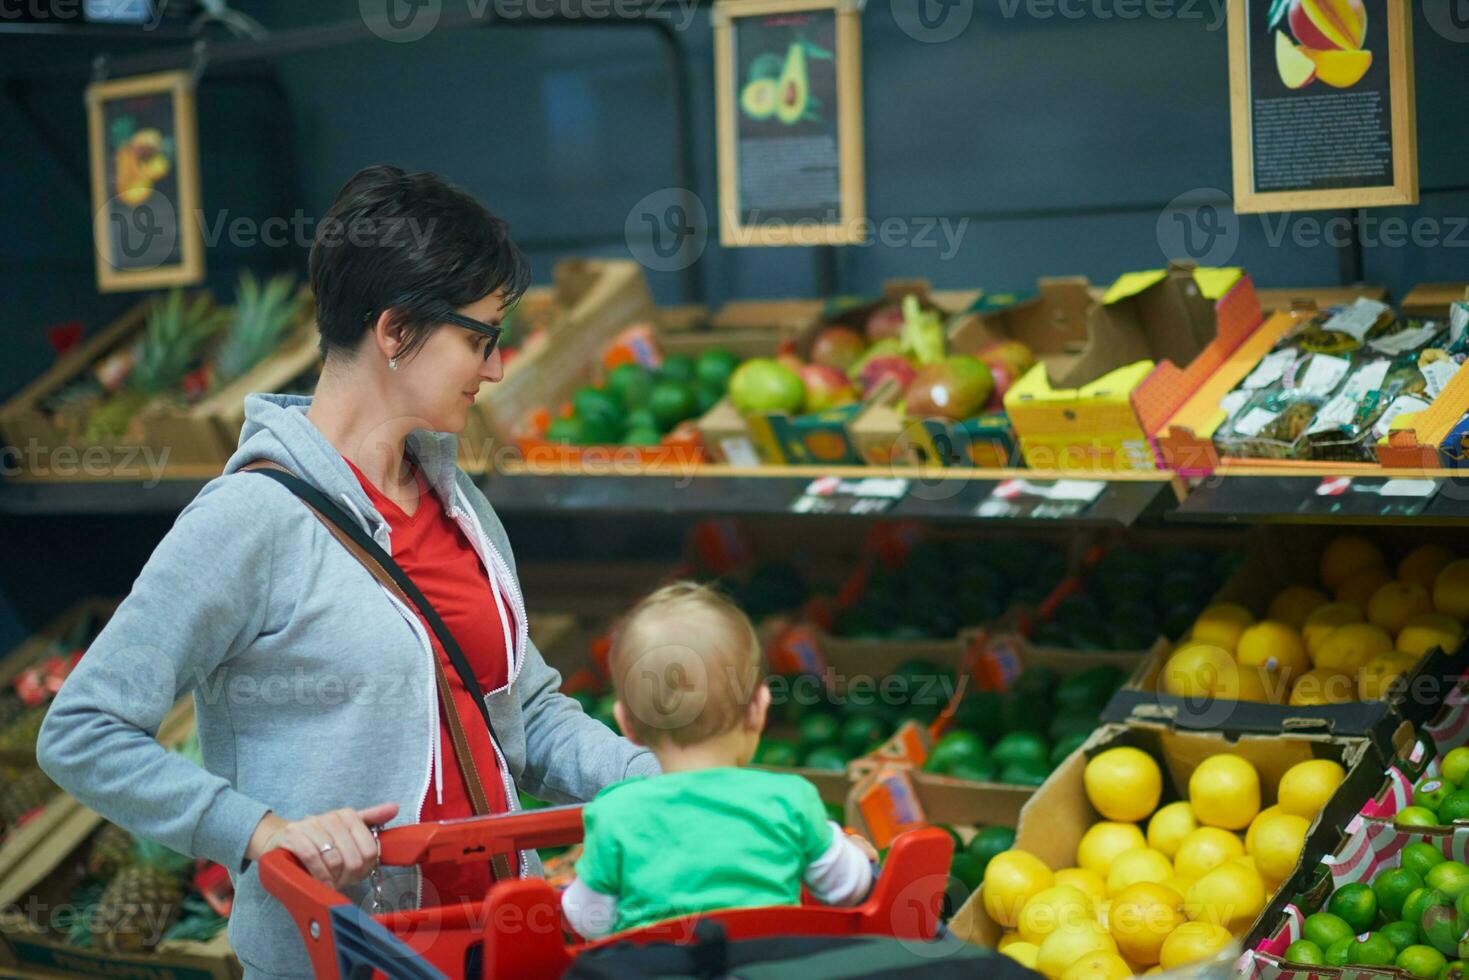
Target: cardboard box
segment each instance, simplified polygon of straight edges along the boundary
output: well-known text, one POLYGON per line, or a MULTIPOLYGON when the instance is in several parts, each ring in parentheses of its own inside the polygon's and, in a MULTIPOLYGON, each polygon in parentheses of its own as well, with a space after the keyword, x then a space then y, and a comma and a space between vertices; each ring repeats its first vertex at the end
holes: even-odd
POLYGON ((1469 283, 1438 283, 1436 284, 1420 284, 1411 289, 1400 304, 1402 315, 1439 319, 1448 318, 1450 306, 1455 302, 1469 300, 1469 283))
POLYGON ((1238 269, 1203 269, 1177 263, 1166 269, 1121 276, 1090 315, 1088 344, 1080 355, 1034 366, 1007 394, 1004 405, 1019 436, 1027 466, 1039 469, 1154 469, 1158 465, 1149 436, 1212 375, 1264 320, 1250 278, 1238 269))
POLYGON ((1029 788, 971 783, 911 770, 898 766, 885 766, 870 772, 853 785, 846 801, 847 823, 850 828, 868 838, 880 849, 888 847, 897 834, 930 825, 942 825, 952 828, 966 845, 980 828, 991 826, 1014 828, 1026 803, 1033 794, 1029 788))
MULTIPOLYGON (((1081 749, 1064 761, 1022 809, 1017 828, 1016 848, 1032 853, 1054 870, 1074 866, 1077 846, 1086 830, 1103 818, 1090 805, 1082 778, 1087 761, 1107 748, 1131 746, 1151 754, 1159 763, 1165 780, 1160 806, 1185 797, 1189 778, 1201 761, 1225 752, 1240 755, 1252 763, 1261 776, 1262 808, 1274 804, 1278 780, 1292 765, 1315 758, 1329 758, 1345 766, 1348 776, 1310 827, 1297 871, 1287 880, 1246 935, 1253 935, 1279 914, 1276 904, 1298 876, 1334 848, 1340 839, 1337 827, 1349 820, 1379 777, 1383 761, 1366 740, 1322 735, 1233 736, 1220 732, 1178 732, 1161 725, 1105 725, 1081 749)), ((981 887, 950 920, 949 929, 967 942, 994 948, 1004 931, 983 909, 981 887)))
POLYGON ((1386 287, 1378 285, 1358 284, 1353 286, 1257 287, 1257 293, 1263 311, 1267 314, 1288 310, 1297 305, 1310 305, 1321 309, 1349 305, 1359 298, 1366 298, 1381 302, 1388 302, 1389 291, 1386 287))

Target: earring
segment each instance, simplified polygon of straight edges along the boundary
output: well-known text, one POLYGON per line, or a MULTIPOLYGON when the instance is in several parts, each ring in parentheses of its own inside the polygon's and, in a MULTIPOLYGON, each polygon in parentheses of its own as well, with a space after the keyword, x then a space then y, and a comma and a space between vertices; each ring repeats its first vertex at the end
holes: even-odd
POLYGON ((388 366, 391 371, 396 371, 398 366, 398 361, 397 357, 391 357, 388 361, 388 366))

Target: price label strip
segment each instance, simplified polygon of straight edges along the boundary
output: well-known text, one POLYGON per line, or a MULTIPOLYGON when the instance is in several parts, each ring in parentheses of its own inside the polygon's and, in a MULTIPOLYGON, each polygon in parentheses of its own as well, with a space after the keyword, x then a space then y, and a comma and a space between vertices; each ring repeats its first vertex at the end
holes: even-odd
POLYGON ((1077 517, 1085 513, 1106 488, 1106 482, 1081 480, 1036 481, 1020 479, 1009 479, 999 483, 986 500, 979 504, 975 512, 978 517, 1002 518, 1067 519, 1077 517))
POLYGON ((1339 514, 1345 516, 1409 517, 1422 513, 1438 491, 1443 481, 1439 479, 1412 479, 1377 477, 1342 477, 1323 478, 1313 493, 1302 502, 1298 512, 1304 514, 1339 514))
POLYGON ((885 513, 907 494, 910 480, 898 478, 868 478, 849 480, 833 477, 823 477, 811 482, 790 506, 791 513, 871 515, 885 513))

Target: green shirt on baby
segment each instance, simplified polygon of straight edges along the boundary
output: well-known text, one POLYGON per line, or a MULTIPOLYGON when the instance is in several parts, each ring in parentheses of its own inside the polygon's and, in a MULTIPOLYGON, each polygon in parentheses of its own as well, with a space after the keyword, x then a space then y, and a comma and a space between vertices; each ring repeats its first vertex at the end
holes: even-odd
POLYGON ((803 873, 832 845, 834 834, 814 785, 800 776, 733 767, 720 767, 625 780, 604 788, 584 810, 584 851, 575 868, 579 880, 594 892, 618 898, 617 932, 670 918, 728 908, 799 904, 803 873))

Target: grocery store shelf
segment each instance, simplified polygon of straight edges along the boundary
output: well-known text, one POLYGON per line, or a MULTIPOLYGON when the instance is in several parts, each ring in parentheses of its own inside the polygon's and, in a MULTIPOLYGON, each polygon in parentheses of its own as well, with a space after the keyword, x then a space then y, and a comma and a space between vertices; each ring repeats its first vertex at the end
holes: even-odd
POLYGON ((1469 477, 1448 475, 1457 471, 1439 470, 1395 470, 1364 466, 1317 470, 1274 468, 1236 468, 1196 481, 1178 507, 1169 512, 1166 519, 1179 523, 1238 524, 1292 523, 1301 524, 1390 524, 1407 522, 1436 525, 1469 524, 1469 477))
POLYGON ((179 512, 218 471, 207 475, 170 475, 160 480, 62 480, 58 481, 16 480, 0 482, 0 513, 19 516, 84 514, 93 515, 163 514, 179 512))

